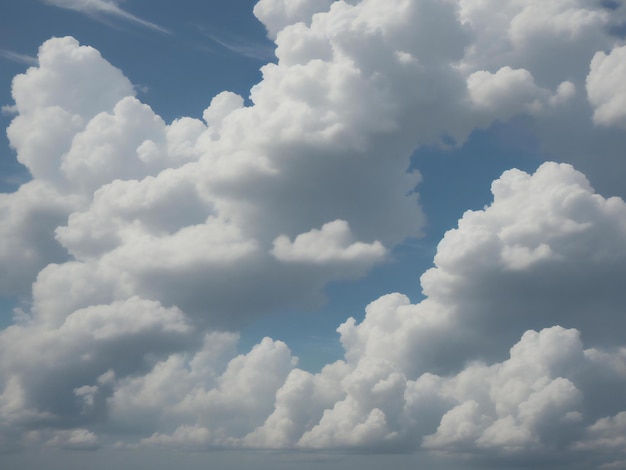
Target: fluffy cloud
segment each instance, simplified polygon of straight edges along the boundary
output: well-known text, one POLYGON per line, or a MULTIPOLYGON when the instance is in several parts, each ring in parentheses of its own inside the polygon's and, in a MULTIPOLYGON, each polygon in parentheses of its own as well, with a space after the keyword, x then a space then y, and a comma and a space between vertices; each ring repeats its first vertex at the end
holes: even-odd
POLYGON ((1 246, 2 265, 17 268, 2 272, 1 292, 24 294, 34 280, 38 271, 51 262, 64 261, 67 257, 64 249, 56 243, 52 235, 56 227, 64 224, 69 214, 86 203, 82 197, 66 190, 67 184, 61 170, 63 158, 70 148, 75 135, 99 112, 111 112, 119 100, 134 93, 132 86, 120 71, 102 59, 98 51, 90 47, 80 47, 72 37, 47 41, 39 50, 39 66, 30 68, 25 74, 19 75, 13 80, 13 96, 18 114, 13 120, 7 131, 11 145, 16 150, 18 160, 28 168, 34 180, 20 187, 16 193, 0 195, 0 210, 3 215, 1 246))
POLYGON ((459 292, 465 311, 463 325, 471 330, 474 324, 483 331, 499 331, 498 338, 503 339, 510 330, 509 343, 516 334, 513 329, 543 328, 556 324, 581 329, 591 342, 621 341, 612 330, 619 321, 623 298, 618 286, 625 274, 623 240, 626 233, 624 201, 618 198, 605 199, 593 192, 584 176, 569 166, 546 163, 533 176, 514 170, 509 171, 493 184, 494 203, 485 211, 467 212, 459 222, 459 228, 448 232, 440 244, 435 260, 436 267, 426 272, 421 279, 424 292, 431 298, 440 298, 445 305, 453 292, 459 292), (606 316, 604 322, 588 316, 589 309, 606 316), (500 311, 497 317, 488 317, 490 311, 500 311))
POLYGON ((273 408, 276 393, 296 363, 285 343, 266 338, 248 352, 228 360, 227 354, 232 354, 237 336, 213 333, 205 337, 202 348, 191 358, 186 358, 182 355, 173 355, 155 365, 151 371, 142 377, 129 378, 119 382, 109 400, 112 421, 131 430, 143 432, 154 427, 163 430, 141 441, 139 445, 166 445, 202 448, 237 445, 238 439, 260 425, 273 408))
MULTIPOLYGON (((180 307, 213 323, 234 327, 252 315, 298 302, 310 305, 320 302, 322 287, 330 280, 356 277, 383 259, 388 247, 419 233, 423 220, 414 191, 420 175, 405 171, 416 142, 436 141, 448 127, 436 95, 450 94, 451 87, 464 84, 457 71, 445 64, 445 58, 461 58, 465 37, 450 5, 408 3, 381 18, 376 1, 358 5, 335 3, 328 12, 320 11, 304 30, 284 29, 277 39, 279 62, 263 67, 264 78, 251 92, 253 106, 245 107, 241 98, 229 92, 216 96, 203 115, 205 122, 185 117, 168 125, 133 97, 132 85, 92 48, 79 46, 73 38, 51 39, 40 49, 39 66, 14 79, 17 115, 8 132, 13 146, 38 183, 61 194, 59 214, 45 229, 48 244, 61 254, 65 248, 76 261, 46 271, 58 271, 57 275, 40 275, 34 287, 36 307, 53 302, 54 290, 45 284, 64 277, 67 285, 80 281, 72 273, 107 287, 90 297, 85 291, 72 308, 113 302, 134 294, 180 307), (320 226, 324 235, 338 219, 349 225, 350 234, 340 234, 334 254, 310 263, 284 262, 304 259, 302 245, 320 226), (443 43, 441 57, 406 35, 407 17, 427 27, 426 16, 448 27, 451 38, 443 43), (316 50, 289 42, 292 34, 301 35, 303 42, 324 40, 331 54, 316 57, 316 50), (421 58, 443 64, 423 71, 417 64, 421 58), (349 36, 335 26, 337 22, 355 25, 349 36), (55 145, 46 152, 35 144, 52 138, 55 145), (364 30, 356 26, 364 22, 372 25, 364 30), (44 128, 41 140, 32 138, 44 128), (198 251, 199 244, 212 248, 198 251), (387 31, 382 38, 376 28, 387 31)), ((47 263, 65 261, 52 250, 43 248, 22 280, 24 290, 47 263)), ((7 236, 19 239, 20 224, 16 220, 7 236)), ((7 249, 12 261, 21 250, 7 249)), ((21 199, 18 192, 7 199, 11 201, 21 199)), ((454 94, 462 101, 462 89, 454 94)), ((467 132, 451 128, 450 133, 467 132)))
MULTIPOLYGON (((594 82, 607 84, 618 76, 618 68, 609 66, 609 60, 601 72, 589 72, 595 56, 593 69, 597 69, 599 58, 609 51, 623 46, 623 38, 618 33, 626 18, 626 9, 621 2, 599 2, 583 0, 561 0, 550 2, 535 0, 523 0, 507 2, 460 0, 460 20, 471 29, 473 40, 459 65, 469 77, 483 77, 494 86, 488 88, 492 96, 507 83, 512 85, 502 104, 514 114, 530 110, 533 117, 528 123, 531 133, 537 136, 541 151, 551 159, 570 162, 585 172, 600 192, 625 196, 621 177, 626 169, 619 149, 626 145, 626 138, 616 116, 611 118, 613 127, 589 125, 594 120, 599 123, 597 115, 599 107, 612 99, 619 100, 619 85, 612 89, 596 86, 594 98, 591 98, 588 75, 594 76, 594 82)), ((512 117, 510 113, 497 116, 503 120, 512 117)))
POLYGON ((624 14, 623 9, 610 11, 597 3, 584 0, 560 0, 548 3, 537 0, 523 0, 508 2, 505 6, 494 0, 475 2, 471 0, 459 0, 461 20, 470 24, 474 33, 474 43, 463 61, 463 67, 488 70, 508 65, 513 68, 524 68, 530 71, 541 84, 555 85, 564 79, 584 78, 591 58, 595 52, 613 44, 615 40, 609 32, 611 26, 620 24, 624 14))
POLYGON ((40 48, 38 65, 13 80, 16 116, 8 130, 9 141, 34 178, 14 193, 0 195, 0 293, 22 296, 26 307, 15 323, 0 332, 0 441, 7 447, 30 444, 89 450, 117 440, 119 431, 127 434, 130 447, 352 449, 384 451, 430 450, 516 458, 582 455, 594 462, 596 449, 612 450, 604 463, 619 465, 626 382, 623 305, 626 276, 626 203, 596 194, 584 175, 567 164, 545 163, 532 175, 513 169, 492 184, 493 202, 482 210, 467 212, 441 240, 432 267, 420 278, 425 300, 414 304, 403 294, 388 294, 369 304, 362 322, 351 317, 337 329, 346 356, 316 373, 300 370, 287 344, 266 337, 248 352, 237 352, 237 328, 259 314, 319 304, 328 282, 362 277, 404 239, 421 235, 424 223, 416 190, 421 175, 407 171, 413 150, 424 144, 461 145, 472 131, 520 115, 528 116, 547 136, 585 127, 580 136, 609 132, 612 145, 624 137, 613 133, 621 124, 619 79, 622 50, 609 31, 623 9, 611 13, 584 0, 493 2, 406 0, 393 3, 374 0, 326 2, 261 0, 254 10, 276 42, 277 62, 262 67, 263 79, 251 90, 249 107, 240 96, 226 91, 214 97, 200 119, 184 117, 168 124, 135 97, 131 83, 96 51, 70 38, 52 38, 40 48))
POLYGON ((380 242, 366 243, 354 241, 350 228, 344 220, 337 220, 323 225, 321 229, 314 229, 309 232, 298 235, 292 243, 286 236, 277 237, 273 243, 272 254, 279 260, 286 263, 319 264, 355 264, 349 268, 362 271, 385 258, 387 251, 380 242))
POLYGON ((626 90, 624 86, 626 75, 626 69, 623 62, 626 57, 626 46, 614 48, 608 55, 601 51, 595 54, 590 65, 590 70, 587 80, 587 90, 590 102, 594 108, 593 121, 601 125, 613 125, 623 127, 626 123, 626 114, 624 110, 626 106, 626 90))
POLYGON ((501 114, 500 119, 507 119, 513 116, 524 113, 533 114, 541 112, 547 104, 558 104, 565 101, 575 93, 575 86, 570 82, 562 82, 557 89, 555 94, 551 94, 549 90, 539 88, 534 82, 533 76, 525 69, 514 70, 506 65, 494 74, 484 71, 473 72, 468 78, 468 89, 471 101, 479 108, 490 111, 496 110, 501 114))
POLYGON ((466 213, 456 229, 449 232, 439 245, 434 268, 421 278, 427 299, 413 306, 406 297, 393 293, 370 304, 360 325, 351 318, 338 329, 347 358, 315 375, 294 370, 277 396, 276 409, 263 426, 248 437, 248 443, 271 442, 289 446, 392 449, 423 448, 514 456, 547 455, 594 445, 594 432, 599 435, 625 403, 614 392, 626 387, 624 349, 584 349, 581 337, 599 345, 607 338, 622 346, 622 339, 609 331, 618 327, 623 298, 619 288, 625 275, 612 269, 604 275, 605 263, 617 255, 624 236, 624 219, 624 202, 619 199, 604 199, 594 194, 582 175, 566 165, 545 164, 533 176, 518 171, 508 172, 493 184, 494 202, 483 211, 466 213), (581 277, 590 282, 615 285, 615 290, 595 288, 561 306, 547 292, 575 292, 581 277), (615 240, 604 254, 593 234, 615 240), (508 304, 501 303, 502 285, 507 285, 508 304), (610 224, 619 220, 612 234, 600 220, 610 224), (577 326, 581 330, 550 326, 558 323, 577 326), (512 340, 508 344, 500 342, 510 328, 512 340), (332 403, 328 388, 337 390, 332 403), (565 256, 569 248, 579 255, 565 256), (316 395, 318 406, 310 406, 316 395))
POLYGON ((84 429, 77 429, 70 431, 56 431, 53 437, 46 442, 46 446, 59 447, 75 450, 96 450, 99 446, 97 436, 93 433, 84 429))
POLYGON ((270 36, 274 39, 278 32, 282 30, 286 27, 301 22, 310 23, 312 17, 315 13, 327 11, 334 0, 298 0, 289 2, 284 0, 261 0, 254 6, 254 14, 266 27, 270 36))
MULTIPOLYGON (((611 449, 605 462, 619 462, 622 418, 626 388, 626 351, 618 336, 611 336, 609 329, 619 329, 619 309, 624 273, 611 269, 613 289, 593 289, 565 308, 544 291, 575 293, 579 281, 610 283, 603 270, 613 255, 619 257, 619 242, 624 236, 624 203, 620 198, 606 199, 594 193, 583 176, 567 165, 547 163, 532 175, 510 170, 493 184, 494 202, 482 211, 468 212, 439 244, 435 267, 421 278, 427 298, 416 305, 400 294, 386 295, 369 305, 362 323, 351 319, 338 328, 346 356, 315 374, 294 367, 295 361, 285 344, 266 338, 246 354, 231 358, 238 338, 231 334, 209 334, 193 357, 174 353, 156 364, 147 374, 118 381, 108 401, 111 421, 140 435, 148 429, 158 429, 136 445, 200 449, 216 447, 373 449, 383 451, 424 449, 514 459, 558 458, 565 462, 574 454, 587 463, 596 462, 595 449, 611 449), (509 286, 505 297, 516 301, 510 313, 506 311, 493 279, 509 286), (502 315, 510 325, 510 344, 483 334, 496 324, 505 339, 509 337, 502 315), (482 302, 478 304, 468 291, 481 292, 482 302), (615 347, 603 347, 604 337, 615 340, 615 347), (580 255, 574 262, 567 249, 580 255), (508 275, 517 282, 508 285, 508 275)), ((84 396, 92 392, 90 388, 79 390, 84 396)))

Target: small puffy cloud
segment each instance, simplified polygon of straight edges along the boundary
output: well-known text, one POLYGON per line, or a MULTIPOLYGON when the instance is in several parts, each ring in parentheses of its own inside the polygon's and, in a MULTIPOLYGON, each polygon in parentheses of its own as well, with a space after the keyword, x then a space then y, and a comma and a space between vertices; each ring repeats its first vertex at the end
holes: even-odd
POLYGON ((602 418, 587 428, 585 439, 578 443, 577 447, 581 449, 612 449, 623 450, 626 446, 626 412, 621 412, 614 416, 602 418))
POLYGON ((499 117, 505 119, 518 114, 526 113, 531 114, 541 112, 548 103, 556 103, 564 101, 575 92, 571 82, 562 82, 553 96, 548 90, 542 89, 535 84, 534 79, 528 70, 522 69, 514 70, 506 65, 494 74, 484 71, 473 72, 468 78, 468 90, 471 101, 477 108, 488 111, 501 113, 499 117))
POLYGON ((594 123, 607 126, 626 127, 626 121, 626 80, 626 46, 616 47, 608 54, 601 51, 596 53, 591 61, 589 74, 587 78, 587 91, 589 101, 594 108, 593 119, 594 123))
POLYGON ((214 444, 214 439, 211 432, 207 429, 196 425, 194 426, 183 425, 179 427, 171 435, 156 433, 151 436, 140 441, 139 446, 144 447, 155 447, 159 448, 168 447, 179 449, 201 450, 209 448, 214 444))
POLYGON ((142 331, 153 329, 160 329, 165 332, 188 333, 190 329, 182 313, 176 309, 166 309, 152 302, 134 297, 126 301, 114 303, 106 306, 93 306, 75 311, 65 321, 60 330, 60 334, 72 336, 88 333, 96 340, 109 340, 119 336, 132 335, 142 331))
POLYGON ((342 220, 337 220, 325 224, 320 228, 298 235, 292 243, 287 236, 281 236, 274 240, 272 253, 278 260, 287 263, 354 265, 365 269, 375 263, 383 260, 388 252, 378 240, 372 243, 359 242, 354 240, 348 223, 342 220))
POLYGON ((45 444, 46 446, 57 447, 72 450, 96 450, 99 446, 99 441, 97 436, 93 433, 85 429, 73 429, 75 430, 61 431, 56 431, 53 437, 48 440, 45 444))

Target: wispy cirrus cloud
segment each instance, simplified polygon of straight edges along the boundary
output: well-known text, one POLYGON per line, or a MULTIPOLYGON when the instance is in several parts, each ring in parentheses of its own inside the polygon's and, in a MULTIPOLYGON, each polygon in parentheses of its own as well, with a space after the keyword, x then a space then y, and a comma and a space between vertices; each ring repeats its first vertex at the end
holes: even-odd
POLYGON ((215 35, 207 35, 210 39, 224 48, 234 53, 250 58, 260 60, 269 60, 273 58, 273 48, 249 42, 240 38, 231 38, 219 37, 215 35))
POLYGON ((202 27, 198 27, 198 31, 203 38, 207 38, 218 47, 213 49, 213 46, 203 46, 213 51, 221 49, 225 49, 229 52, 245 57, 260 61, 271 61, 275 59, 275 46, 268 44, 264 44, 252 41, 242 36, 222 31, 215 31, 202 27))
POLYGON ((119 7, 115 0, 41 0, 43 3, 61 8, 78 11, 92 17, 98 18, 103 15, 114 16, 159 32, 169 34, 168 30, 152 22, 142 19, 119 7))
POLYGON ((38 61, 37 58, 24 54, 19 53, 11 50, 4 49, 0 49, 0 58, 2 58, 14 62, 30 65, 37 65, 38 61))

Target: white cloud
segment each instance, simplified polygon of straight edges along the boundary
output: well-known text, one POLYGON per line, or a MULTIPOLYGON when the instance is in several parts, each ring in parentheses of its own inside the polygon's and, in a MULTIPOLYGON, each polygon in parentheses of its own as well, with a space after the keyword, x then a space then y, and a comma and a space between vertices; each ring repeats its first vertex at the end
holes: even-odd
MULTIPOLYGON (((545 163, 533 175, 510 169, 491 185, 495 201, 482 210, 466 212, 439 244, 433 267, 420 278, 425 299, 414 305, 402 294, 389 294, 371 302, 362 321, 350 318, 337 329, 346 357, 315 374, 299 369, 286 343, 268 338, 238 355, 236 329, 259 314, 316 304, 328 282, 362 276, 397 244, 421 233, 424 221, 415 191, 421 175, 406 172, 415 147, 455 140, 460 146, 474 129, 524 114, 552 135, 562 119, 570 131, 590 119, 592 111, 580 93, 591 62, 587 92, 596 111, 620 98, 617 88, 605 93, 622 49, 592 55, 616 40, 607 32, 615 18, 584 0, 485 2, 419 0, 390 3, 376 0, 326 2, 262 0, 254 10, 276 40, 278 62, 262 67, 263 79, 251 90, 249 107, 241 96, 226 92, 215 96, 199 120, 187 116, 168 124, 134 97, 133 84, 94 50, 70 38, 49 39, 39 50, 39 65, 14 79, 15 117, 8 131, 10 142, 34 178, 14 193, 0 196, 1 293, 19 294, 28 304, 21 322, 0 332, 0 430, 13 445, 41 430, 40 443, 69 448, 92 448, 124 431, 131 446, 292 448, 403 451, 421 448, 488 455, 549 457, 619 445, 626 384, 623 349, 626 213, 624 200, 597 195, 583 174, 564 164, 545 163)), ((123 14, 115 2, 88 3, 89 13, 123 14)), ((619 111, 610 111, 606 123, 621 123, 619 111)), ((616 449, 603 464, 624 460, 616 449)))
POLYGON ((564 82, 560 84, 555 94, 551 95, 550 91, 538 87, 534 82, 532 75, 525 69, 514 70, 506 65, 494 74, 484 71, 473 72, 468 78, 468 89, 471 100, 478 108, 500 113, 500 118, 507 119, 513 116, 526 113, 532 114, 541 112, 549 102, 557 103, 561 102, 574 93, 571 82, 564 82))
POLYGON ((449 383, 447 388, 460 403, 444 415, 435 433, 425 438, 424 445, 429 448, 494 448, 506 453, 540 452, 547 446, 558 446, 582 420, 582 394, 568 377, 583 363, 583 351, 576 331, 555 327, 538 332, 528 331, 512 349, 510 359, 490 367, 478 364, 468 367, 449 383))
POLYGON ((587 91, 590 102, 594 108, 593 120, 596 124, 605 125, 626 126, 626 85, 626 67, 624 63, 626 56, 626 46, 621 46, 613 49, 608 55, 601 51, 596 53, 591 61, 589 74, 587 78, 587 91))
POLYGON ((73 450, 96 450, 99 446, 98 437, 93 433, 85 429, 73 429, 75 430, 63 431, 56 431, 51 439, 46 442, 46 446, 56 447, 60 447, 73 450))
POLYGON ((621 23, 623 12, 609 12, 596 3, 585 0, 560 0, 552 2, 544 2, 540 0, 520 0, 503 4, 494 0, 475 2, 471 0, 459 0, 461 20, 470 25, 474 34, 474 44, 462 62, 465 68, 492 70, 508 65, 514 69, 525 68, 533 74, 543 87, 547 83, 554 86, 564 79, 583 78, 591 58, 596 51, 612 44, 615 39, 608 34, 608 26, 621 23))
POLYGON ((197 426, 190 426, 184 425, 177 428, 175 432, 171 435, 156 433, 149 437, 141 440, 140 446, 152 447, 153 446, 158 448, 167 447, 172 447, 178 449, 185 449, 200 450, 210 448, 214 440, 209 430, 205 428, 197 426))
POLYGON ((165 444, 185 447, 236 446, 239 439, 259 425, 272 410, 276 393, 297 361, 284 343, 266 338, 249 352, 230 359, 226 355, 231 354, 236 336, 215 333, 207 336, 201 349, 190 360, 181 355, 174 355, 159 363, 146 375, 119 381, 109 401, 112 421, 120 425, 145 431, 145 426, 156 426, 172 433, 161 432, 141 441, 141 445, 165 444))
POLYGON ((338 328, 347 358, 315 375, 295 370, 278 394, 275 412, 245 441, 250 445, 275 445, 320 448, 416 449, 422 444, 428 449, 514 456, 561 454, 574 447, 589 423, 626 406, 614 393, 626 386, 623 352, 598 349, 609 340, 620 346, 622 340, 610 331, 618 326, 622 302, 623 260, 605 271, 612 259, 623 259, 624 201, 596 196, 582 175, 568 166, 546 163, 533 175, 511 170, 493 184, 494 202, 482 211, 468 212, 439 245, 434 268, 421 278, 427 298, 414 306, 401 294, 387 295, 370 304, 360 325, 352 318, 338 328), (594 282, 597 287, 577 296, 575 291, 594 282), (595 348, 583 349, 581 333, 595 348), (560 323, 580 327, 580 331, 551 325, 560 323), (326 392, 328 384, 338 390, 333 397, 326 392), (318 406, 310 404, 316 395, 318 406))
POLYGON ((279 0, 261 0, 254 6, 254 13, 257 18, 264 23, 271 38, 275 39, 278 32, 288 26, 301 22, 310 23, 312 17, 315 13, 327 11, 335 0, 297 0, 293 1, 279 0))
POLYGON ((576 444, 579 449, 612 450, 623 451, 626 446, 626 412, 621 412, 614 416, 606 417, 600 419, 587 428, 585 439, 576 444))
MULTIPOLYGON (((505 67, 518 71, 526 70, 530 75, 521 88, 513 91, 512 96, 517 98, 522 90, 538 92, 545 99, 548 93, 553 95, 538 113, 538 107, 532 107, 532 120, 526 121, 531 136, 536 136, 542 154, 548 159, 570 162, 585 173, 601 193, 625 196, 621 176, 626 170, 619 150, 626 145, 626 138, 617 120, 613 128, 589 125, 594 112, 584 91, 592 60, 597 53, 611 50, 622 45, 622 39, 613 34, 626 20, 626 11, 619 1, 616 7, 605 7, 603 3, 584 0, 561 0, 549 2, 538 0, 519 0, 503 3, 496 0, 479 1, 460 0, 460 18, 472 33, 472 42, 458 66, 469 76, 477 72, 493 75, 505 67)), ((602 103, 590 103, 595 108, 610 101, 613 91, 603 88, 602 103)), ((515 113, 519 113, 520 109, 510 108, 511 101, 508 97, 502 103, 515 113)), ((500 114, 499 118, 508 119, 512 114, 500 114)), ((619 95, 618 86, 614 94, 617 100, 619 95)))
POLYGON ((384 259, 387 253, 385 247, 378 241, 371 243, 355 242, 348 223, 342 220, 337 220, 325 224, 319 229, 315 229, 297 236, 292 243, 287 236, 280 236, 274 240, 272 254, 279 260, 286 263, 339 264, 357 264, 357 267, 366 268, 384 259))

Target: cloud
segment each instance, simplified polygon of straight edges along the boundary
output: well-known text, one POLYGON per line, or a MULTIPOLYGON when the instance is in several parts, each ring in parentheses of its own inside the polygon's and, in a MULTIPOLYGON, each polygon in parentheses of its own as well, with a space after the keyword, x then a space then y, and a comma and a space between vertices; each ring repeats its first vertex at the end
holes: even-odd
MULTIPOLYGON (((506 67, 515 70, 520 78, 523 69, 530 74, 522 85, 511 90, 511 98, 534 89, 539 95, 525 95, 535 99, 549 91, 555 97, 547 107, 541 99, 542 113, 533 106, 533 119, 528 121, 528 132, 537 137, 540 152, 548 159, 570 162, 587 175, 601 193, 625 196, 620 176, 625 170, 619 149, 626 145, 626 138, 620 126, 591 126, 596 104, 591 108, 585 90, 592 60, 597 52, 607 52, 623 45, 611 31, 618 29, 626 20, 626 10, 584 0, 567 0, 552 2, 529 0, 514 2, 480 1, 458 1, 460 19, 471 31, 473 41, 458 65, 469 76, 475 72, 493 74, 506 67), (555 93, 560 84, 568 82, 573 86, 561 90, 564 94, 555 93)), ((611 91, 604 91, 603 100, 610 99, 611 91)), ((504 104, 512 102, 508 94, 504 104)), ((504 114, 499 119, 507 119, 511 116, 504 114)))
POLYGON ((553 96, 549 90, 541 89, 535 84, 532 75, 525 69, 514 70, 506 65, 494 74, 484 71, 478 71, 471 74, 468 78, 468 89, 471 101, 479 108, 492 111, 497 109, 502 114, 500 118, 507 119, 516 115, 525 113, 532 114, 541 112, 547 104, 560 104, 565 101, 575 93, 575 86, 570 82, 562 82, 553 96))
POLYGON ((242 56, 261 61, 267 61, 273 59, 273 49, 264 45, 260 45, 235 36, 225 35, 218 35, 209 33, 205 33, 207 37, 229 51, 242 56))
POLYGON ((237 445, 238 439, 258 426, 272 410, 276 392, 296 363, 285 343, 265 338, 249 352, 230 359, 225 354, 231 354, 237 337, 226 334, 211 333, 205 337, 202 348, 190 360, 182 355, 174 355, 159 363, 147 374, 141 377, 129 378, 119 382, 109 400, 112 421, 135 431, 145 431, 146 425, 156 426, 167 432, 160 432, 140 441, 140 446, 165 445, 180 447, 205 448, 237 445), (173 388, 167 384, 176 384, 173 388))
POLYGON ((590 65, 590 70, 587 80, 587 91, 590 102, 594 108, 593 120, 596 124, 605 125, 612 125, 623 127, 626 123, 626 115, 624 111, 624 105, 626 101, 626 90, 623 85, 626 74, 626 70, 623 64, 626 56, 626 46, 614 48, 608 55, 601 51, 595 54, 590 65))
MULTIPOLYGON (((0 331, 0 440, 7 450, 24 444, 89 449, 125 438, 128 447, 334 449, 385 452, 425 451, 472 455, 479 459, 581 460, 610 466, 625 459, 618 447, 626 387, 623 344, 626 216, 624 199, 597 194, 585 176, 569 164, 545 163, 533 174, 510 169, 492 184, 493 202, 481 210, 467 211, 438 244, 433 266, 420 277, 424 299, 417 303, 396 292, 369 303, 362 321, 350 318, 337 328, 345 357, 314 374, 300 368, 286 343, 266 337, 248 351, 237 351, 238 328, 263 314, 320 305, 327 283, 363 276, 405 239, 422 235, 425 222, 419 203, 419 172, 407 172, 414 150, 423 145, 462 145, 473 130, 522 115, 539 127, 544 146, 559 151, 581 137, 606 137, 612 146, 624 137, 615 133, 622 115, 611 106, 621 98, 617 87, 605 91, 619 71, 620 50, 609 30, 616 16, 581 0, 563 0, 554 5, 532 0, 511 3, 421 0, 390 3, 377 0, 323 2, 263 0, 254 9, 276 43, 277 62, 262 67, 263 79, 250 91, 250 106, 238 95, 224 91, 213 98, 200 118, 184 117, 168 123, 135 97, 132 83, 95 50, 68 37, 49 39, 39 49, 38 65, 13 79, 14 117, 7 133, 11 144, 33 178, 13 193, 0 195, 0 293, 19 296, 24 306, 18 322, 0 331), (561 133, 580 129, 568 142, 553 143, 561 133), (595 111, 603 116, 602 126, 591 125, 595 111), (598 448, 611 450, 599 459, 598 448)), ((86 3, 87 12, 124 16, 115 2, 86 3)), ((565 159, 581 161, 579 148, 565 159)))
POLYGON ((604 462, 620 459, 619 437, 626 387, 625 350, 618 335, 611 335, 609 329, 621 330, 616 314, 623 302, 621 288, 624 274, 610 269, 611 280, 605 274, 605 265, 612 256, 621 257, 615 244, 624 239, 624 203, 620 198, 606 199, 594 193, 583 176, 569 166, 546 163, 533 176, 516 170, 507 172, 493 184, 494 202, 482 211, 465 213, 457 228, 448 232, 439 246, 434 268, 421 278, 427 298, 416 305, 400 294, 390 294, 371 303, 361 324, 351 318, 338 328, 346 356, 315 374, 299 369, 285 344, 266 338, 248 353, 229 360, 236 336, 207 336, 195 356, 172 355, 156 364, 146 376, 119 381, 110 400, 112 419, 160 430, 139 442, 141 446, 164 445, 179 448, 235 447, 305 449, 355 449, 383 451, 432 450, 463 454, 469 452, 487 459, 579 459, 596 463, 596 448, 611 449, 604 462), (585 283, 612 284, 616 290, 593 288, 561 305, 554 298, 579 291, 579 275, 585 283), (539 251, 524 248, 533 246, 550 247, 539 251), (470 292, 475 292, 483 300, 479 304, 470 292), (503 292, 494 279, 509 287, 503 292), (607 348, 605 339, 616 341, 607 348), (578 327, 552 326, 559 323, 578 327))
POLYGON ((169 33, 168 30, 152 22, 145 20, 134 15, 119 7, 119 0, 40 0, 43 2, 50 5, 58 7, 77 11, 93 17, 98 18, 102 15, 108 15, 122 19, 162 33, 169 33))
POLYGON ((76 429, 69 431, 56 431, 51 439, 46 442, 46 446, 57 447, 74 450, 94 450, 99 447, 98 438, 94 433, 84 429, 76 429))
POLYGON ((0 57, 17 63, 29 65, 33 66, 37 64, 37 58, 24 54, 17 53, 17 52, 5 49, 0 49, 0 57))
POLYGON ((301 22, 309 22, 315 13, 327 11, 332 4, 333 0, 314 1, 310 0, 298 0, 290 2, 283 0, 261 0, 254 6, 254 15, 266 26, 270 38, 275 39, 278 32, 282 30, 286 27, 301 22))
MULTIPOLYGON (((319 303, 323 286, 331 279, 351 278, 383 259, 382 248, 419 234, 423 220, 414 191, 420 175, 406 173, 415 138, 437 141, 446 124, 433 118, 440 109, 429 90, 426 106, 435 113, 428 119, 412 119, 415 112, 402 94, 415 88, 409 77, 418 69, 401 54, 388 65, 386 52, 411 44, 398 33, 394 44, 387 45, 383 37, 364 32, 380 49, 378 63, 372 62, 361 46, 340 34, 326 40, 340 52, 327 60, 308 61, 304 53, 279 40, 279 62, 263 67, 264 79, 251 91, 252 106, 244 107, 242 98, 226 93, 216 96, 203 115, 205 122, 189 118, 167 124, 136 99, 131 84, 93 49, 79 45, 71 37, 47 41, 40 50, 40 67, 15 78, 14 87, 18 114, 9 128, 10 141, 35 178, 62 194, 67 222, 47 227, 57 235, 49 243, 66 249, 80 263, 92 263, 89 272, 106 273, 107 281, 92 274, 82 274, 111 286, 110 293, 128 290, 168 305, 176 305, 207 322, 233 327, 254 314, 297 303, 312 305, 319 303), (357 244, 339 258, 305 265, 281 262, 272 255, 274 240, 283 235, 291 240, 338 219, 346 222, 354 239, 379 244, 367 249, 357 244), (55 143, 49 157, 37 146, 50 138, 55 143), (360 269, 328 268, 339 260, 360 269), (214 247, 198 258, 197 243, 214 247), (175 207, 178 203, 190 208, 184 216, 175 207), (164 204, 171 204, 171 214, 165 218, 164 204), (363 75, 359 67, 372 69, 363 75), (164 196, 164 187, 174 199, 164 196), (372 74, 375 68, 385 74, 372 74), (142 195, 155 195, 146 201, 142 195)), ((347 21, 376 21, 377 9, 347 6, 333 15, 344 16, 347 21)), ((389 32, 404 28, 404 13, 422 18, 424 13, 406 5, 406 11, 383 19, 389 32)), ((450 7, 432 7, 442 21, 458 28, 450 7)), ((445 93, 456 72, 446 69, 432 72, 451 76, 441 80, 445 93)), ((331 14, 317 26, 312 25, 311 36, 324 33, 331 14)), ((45 301, 38 293, 51 292, 46 286, 35 285, 37 305, 45 301)), ((96 303, 110 303, 124 298, 98 296, 96 303)), ((462 53, 461 35, 450 53, 462 53)), ((63 258, 41 259, 40 270, 47 261, 63 262, 63 258)), ((419 102, 425 96, 418 93, 408 101, 419 102)), ((85 306, 90 301, 86 297, 75 305, 85 306)), ((419 80, 432 81, 426 74, 419 80)))
POLYGON ((340 264, 351 264, 356 262, 366 268, 380 261, 385 258, 387 251, 378 240, 372 243, 354 242, 348 223, 342 220, 337 220, 323 225, 321 229, 315 229, 299 235, 291 242, 288 237, 280 236, 274 240, 272 254, 279 260, 286 263, 321 264, 335 263, 340 264))
MULTIPOLYGON (((263 426, 248 437, 250 443, 279 442, 286 446, 393 449, 424 448, 520 457, 564 453, 573 448, 596 418, 623 408, 623 399, 605 402, 603 389, 610 383, 619 390, 625 386, 623 349, 613 352, 584 348, 580 335, 600 344, 612 336, 607 329, 598 334, 599 324, 614 328, 622 300, 620 291, 587 289, 584 298, 568 299, 580 303, 578 310, 554 304, 554 297, 540 291, 563 292, 564 281, 571 296, 578 282, 564 273, 574 271, 601 284, 611 281, 602 274, 606 260, 589 230, 607 237, 609 232, 596 217, 623 221, 625 216, 611 216, 613 203, 624 210, 624 201, 597 197, 580 174, 565 165, 545 164, 532 176, 517 171, 505 173, 493 186, 494 202, 483 211, 466 213, 455 230, 449 232, 439 246, 434 268, 421 278, 427 299, 414 305, 398 293, 386 296, 370 304, 360 325, 351 319, 338 329, 348 362, 329 366, 317 375, 294 371, 278 394, 276 409, 263 426), (513 322, 515 332, 527 330, 507 354, 507 344, 494 348, 494 343, 507 336, 505 323, 513 322), (516 279, 510 288, 519 289, 519 297, 506 292, 507 305, 498 300, 501 290, 494 280, 510 276, 516 279), (521 241, 551 248, 537 255, 516 244, 521 241), (585 267, 571 267, 573 256, 560 256, 565 248, 574 250, 585 267), (302 417, 302 408, 317 414, 312 428, 310 415, 302 417), (551 325, 559 323, 579 326, 581 331, 551 325), (518 197, 530 213, 513 207, 518 197), (533 287, 522 279, 535 278, 546 271, 533 287), (597 222, 586 223, 579 218, 583 213, 597 222), (502 243, 518 247, 518 252, 508 250, 502 243), (319 409, 310 403, 318 395, 319 409), (587 259, 583 245, 592 247, 587 259), (495 250, 490 255, 478 246, 495 250), (329 397, 328 389, 340 390, 329 397)), ((621 244, 624 229, 620 221, 612 239, 621 244)), ((617 254, 614 247, 605 252, 607 257, 617 254)))

